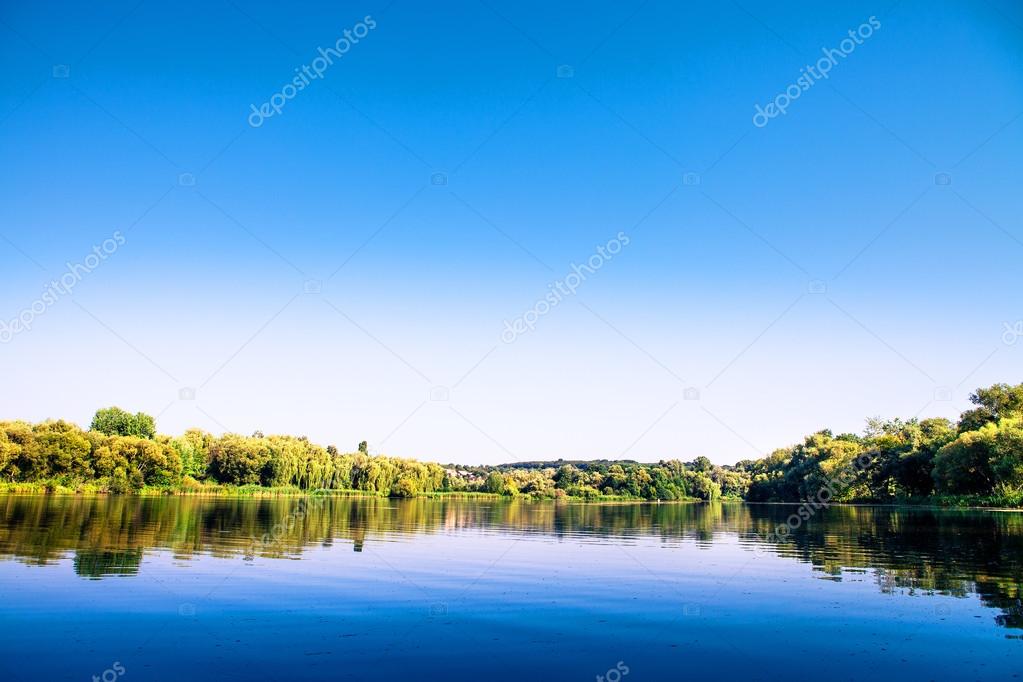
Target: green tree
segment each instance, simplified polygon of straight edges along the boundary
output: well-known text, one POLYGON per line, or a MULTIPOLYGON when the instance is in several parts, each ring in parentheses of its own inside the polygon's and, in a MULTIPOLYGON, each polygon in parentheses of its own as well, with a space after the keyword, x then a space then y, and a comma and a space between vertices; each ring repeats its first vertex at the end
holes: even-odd
POLYGON ((943 418, 923 419, 919 425, 913 448, 900 456, 895 474, 900 488, 906 495, 917 497, 930 495, 933 491, 934 481, 932 474, 935 455, 940 448, 954 440, 957 434, 951 422, 943 418))
POLYGON ((182 437, 173 439, 168 442, 177 452, 182 464, 182 474, 198 480, 206 477, 209 461, 209 452, 213 439, 212 435, 196 429, 189 429, 182 437))
POLYGON ((79 427, 62 420, 45 422, 34 427, 35 438, 45 463, 46 474, 51 476, 68 475, 78 478, 92 478, 93 472, 90 461, 91 444, 79 427))
POLYGON ((17 455, 18 449, 16 444, 10 442, 5 430, 0 427, 0 478, 6 479, 11 478, 11 469, 17 455))
POLYGON ((956 430, 960 433, 979 430, 985 425, 993 422, 995 418, 992 412, 986 408, 980 407, 963 412, 960 416, 956 430))
POLYGON ((990 423, 978 430, 962 433, 953 441, 939 449, 935 456, 933 472, 936 488, 941 492, 960 494, 981 493, 991 490, 994 482, 991 464, 997 430, 996 424, 990 423))
POLYGON ((123 492, 140 488, 144 485, 168 485, 177 482, 181 475, 181 460, 176 450, 168 444, 155 442, 148 439, 131 436, 113 436, 93 442, 97 446, 93 454, 96 470, 101 476, 108 477, 112 491, 123 492))
POLYGON ((494 471, 489 474, 483 486, 483 490, 486 492, 499 494, 504 493, 505 487, 505 477, 501 473, 494 471))
POLYGON ((91 424, 90 429, 109 435, 132 436, 140 438, 153 439, 156 433, 154 420, 152 416, 139 412, 133 415, 115 406, 97 410, 91 424))
POLYGON ((608 485, 615 491, 621 490, 625 485, 627 481, 627 476, 624 469, 621 465, 616 463, 612 465, 608 468, 607 476, 604 482, 608 485))
POLYGON ((31 426, 24 422, 0 422, 0 474, 4 479, 12 481, 23 480, 25 476, 35 473, 42 475, 39 471, 46 463, 38 458, 39 447, 31 426))
POLYGON ((8 453, 9 460, 6 469, 6 473, 10 480, 28 481, 46 477, 49 473, 47 460, 37 440, 35 432, 30 424, 20 421, 0 422, 0 428, 5 434, 7 444, 5 448, 8 453))
POLYGON ((701 471, 693 474, 690 485, 689 490, 690 495, 704 500, 713 500, 721 497, 721 490, 718 484, 711 480, 711 478, 701 471))
POLYGON ((271 472, 267 470, 271 457, 271 450, 267 439, 248 438, 235 434, 226 434, 213 444, 210 453, 210 471, 218 481, 239 485, 256 485, 267 482, 271 472))
POLYGON ((565 464, 558 469, 554 476, 555 484, 557 488, 566 489, 582 481, 582 474, 577 467, 569 464, 565 464))
POLYGON ((687 464, 688 469, 695 471, 709 474, 713 469, 713 465, 708 457, 700 456, 687 464))
POLYGON ((971 402, 979 407, 966 412, 960 417, 959 432, 978 430, 986 424, 996 422, 1003 418, 1019 417, 1023 415, 1023 384, 1014 385, 999 383, 986 388, 978 388, 970 397, 971 402))
POLYGON ((414 480, 407 478, 403 478, 398 480, 391 492, 391 495, 395 497, 410 498, 415 497, 419 491, 414 480))
POLYGON ((998 484, 1011 491, 1018 491, 1023 489, 1023 420, 1016 418, 1014 419, 1004 419, 999 422, 994 444, 993 452, 992 469, 998 484))

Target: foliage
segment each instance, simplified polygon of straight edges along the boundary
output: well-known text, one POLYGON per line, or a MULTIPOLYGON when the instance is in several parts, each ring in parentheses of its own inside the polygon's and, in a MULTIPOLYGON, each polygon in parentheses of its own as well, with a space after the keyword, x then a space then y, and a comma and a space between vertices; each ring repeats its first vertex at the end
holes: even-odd
POLYGON ((126 492, 155 489, 199 492, 269 488, 277 490, 329 490, 397 497, 446 494, 468 494, 599 500, 713 500, 721 497, 754 501, 795 501, 825 498, 830 501, 943 501, 958 505, 969 499, 994 504, 1018 504, 1023 497, 1023 385, 1000 384, 978 390, 970 397, 976 407, 964 413, 956 424, 944 419, 869 419, 862 435, 832 433, 824 428, 795 445, 779 449, 762 459, 741 461, 733 466, 718 466, 702 455, 688 462, 672 459, 646 464, 628 460, 542 461, 494 466, 442 465, 370 454, 365 440, 354 453, 341 453, 333 446, 321 447, 300 436, 226 434, 218 436, 192 428, 179 437, 158 436, 152 418, 142 413, 132 414, 115 407, 98 410, 89 431, 62 420, 32 424, 21 421, 0 422, 0 484, 17 489, 39 483, 48 489, 126 492))
POLYGON ((836 437, 826 430, 806 438, 803 444, 778 450, 762 460, 741 462, 735 468, 748 471, 752 477, 746 498, 752 501, 797 501, 811 498, 832 481, 837 472, 850 469, 851 479, 835 489, 834 499, 841 501, 903 501, 922 500, 934 495, 934 500, 993 499, 1012 501, 1023 489, 1023 385, 997 384, 991 387, 978 389, 970 398, 977 407, 963 413, 956 425, 945 419, 869 419, 863 436, 844 435, 836 437))
POLYGON ((994 424, 989 422, 979 429, 962 433, 953 441, 942 447, 937 453, 934 460, 933 476, 938 490, 944 493, 978 493, 989 491, 994 483, 991 462, 998 427, 994 424))
POLYGON ((132 436, 150 439, 154 438, 156 432, 154 420, 152 416, 140 412, 133 415, 116 406, 97 410, 91 424, 90 429, 108 435, 132 436))

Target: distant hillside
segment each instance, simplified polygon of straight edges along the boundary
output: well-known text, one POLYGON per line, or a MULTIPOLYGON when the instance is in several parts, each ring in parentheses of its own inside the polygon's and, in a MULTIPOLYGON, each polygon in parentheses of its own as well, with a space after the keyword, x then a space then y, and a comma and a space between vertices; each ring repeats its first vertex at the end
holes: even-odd
POLYGON ((584 460, 573 460, 557 459, 559 460, 535 461, 527 461, 499 464, 493 467, 499 470, 526 469, 542 469, 551 468, 556 469, 566 465, 570 465, 582 470, 597 469, 605 469, 613 464, 628 465, 641 465, 638 461, 629 459, 613 460, 604 459, 584 460))

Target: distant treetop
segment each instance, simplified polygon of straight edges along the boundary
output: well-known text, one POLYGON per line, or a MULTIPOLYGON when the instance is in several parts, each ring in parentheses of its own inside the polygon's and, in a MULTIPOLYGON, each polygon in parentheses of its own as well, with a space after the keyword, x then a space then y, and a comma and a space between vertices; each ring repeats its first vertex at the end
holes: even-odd
POLYGON ((107 435, 132 436, 149 439, 154 439, 156 432, 155 421, 152 416, 139 412, 134 415, 114 406, 97 410, 91 424, 90 429, 107 435))

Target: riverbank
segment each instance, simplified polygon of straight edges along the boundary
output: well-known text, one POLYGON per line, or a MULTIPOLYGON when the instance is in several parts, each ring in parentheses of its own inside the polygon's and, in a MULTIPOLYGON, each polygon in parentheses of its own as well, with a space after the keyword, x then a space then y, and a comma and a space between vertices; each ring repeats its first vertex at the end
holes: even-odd
MULTIPOLYGON (((49 480, 33 482, 0 482, 0 495, 119 495, 147 497, 174 496, 265 498, 317 496, 336 497, 368 497, 402 499, 402 497, 380 492, 351 489, 305 489, 291 486, 269 487, 254 485, 239 486, 215 483, 202 483, 195 485, 161 486, 146 486, 134 491, 121 493, 110 490, 107 486, 94 482, 71 483, 49 480)), ((599 503, 654 502, 643 498, 616 495, 576 496, 569 495, 541 496, 524 493, 513 496, 494 493, 470 491, 431 491, 405 497, 432 499, 490 499, 558 500, 599 503)), ((700 502, 698 498, 685 498, 679 502, 700 502)))
MULTIPOLYGON (((281 487, 268 487, 256 485, 237 485, 210 483, 187 486, 145 486, 137 490, 121 493, 99 483, 85 482, 72 484, 54 481, 0 483, 0 494, 29 495, 120 495, 146 497, 170 496, 233 497, 244 497, 261 498, 319 496, 352 497, 390 497, 388 494, 354 489, 334 489, 312 490, 289 486, 281 487)), ((415 497, 501 498, 498 494, 474 492, 435 492, 431 493, 420 493, 415 497)))
MULTIPOLYGON (((118 493, 96 482, 80 482, 72 484, 62 481, 49 480, 33 482, 0 482, 0 494, 15 495, 113 495, 122 494, 145 497, 176 496, 267 498, 314 496, 400 498, 386 493, 353 489, 305 489, 291 486, 273 487, 211 483, 171 486, 148 486, 126 493, 118 493)), ((891 500, 853 500, 833 503, 828 506, 875 506, 996 509, 1017 510, 1023 509, 1023 495, 941 495, 928 497, 891 500)), ((698 497, 666 501, 619 495, 574 496, 570 495, 540 496, 526 493, 512 496, 495 493, 468 491, 436 491, 418 493, 410 497, 433 499, 488 499, 561 500, 574 502, 613 503, 702 502, 698 497)), ((800 504, 804 501, 783 501, 757 502, 753 504, 774 504, 785 505, 800 504)), ((720 502, 745 502, 739 498, 721 497, 720 502)))
MULTIPOLYGON (((163 486, 146 486, 130 492, 117 492, 100 483, 92 481, 70 483, 66 481, 46 480, 33 482, 0 482, 0 495, 123 495, 144 497, 177 496, 259 498, 304 497, 308 496, 445 499, 475 499, 490 500, 511 499, 534 500, 557 500, 593 503, 637 503, 700 502, 707 501, 692 497, 674 500, 655 500, 625 495, 597 495, 577 496, 565 494, 546 496, 524 493, 513 495, 472 491, 442 491, 420 492, 410 496, 399 496, 381 492, 352 489, 306 489, 292 486, 270 487, 255 485, 235 485, 205 482, 187 485, 163 486)), ((1023 494, 1007 495, 946 495, 888 500, 859 499, 832 503, 827 506, 885 506, 915 508, 992 509, 1023 510, 1023 494)), ((759 504, 798 505, 805 501, 749 501, 734 497, 719 497, 714 501, 759 504)))

